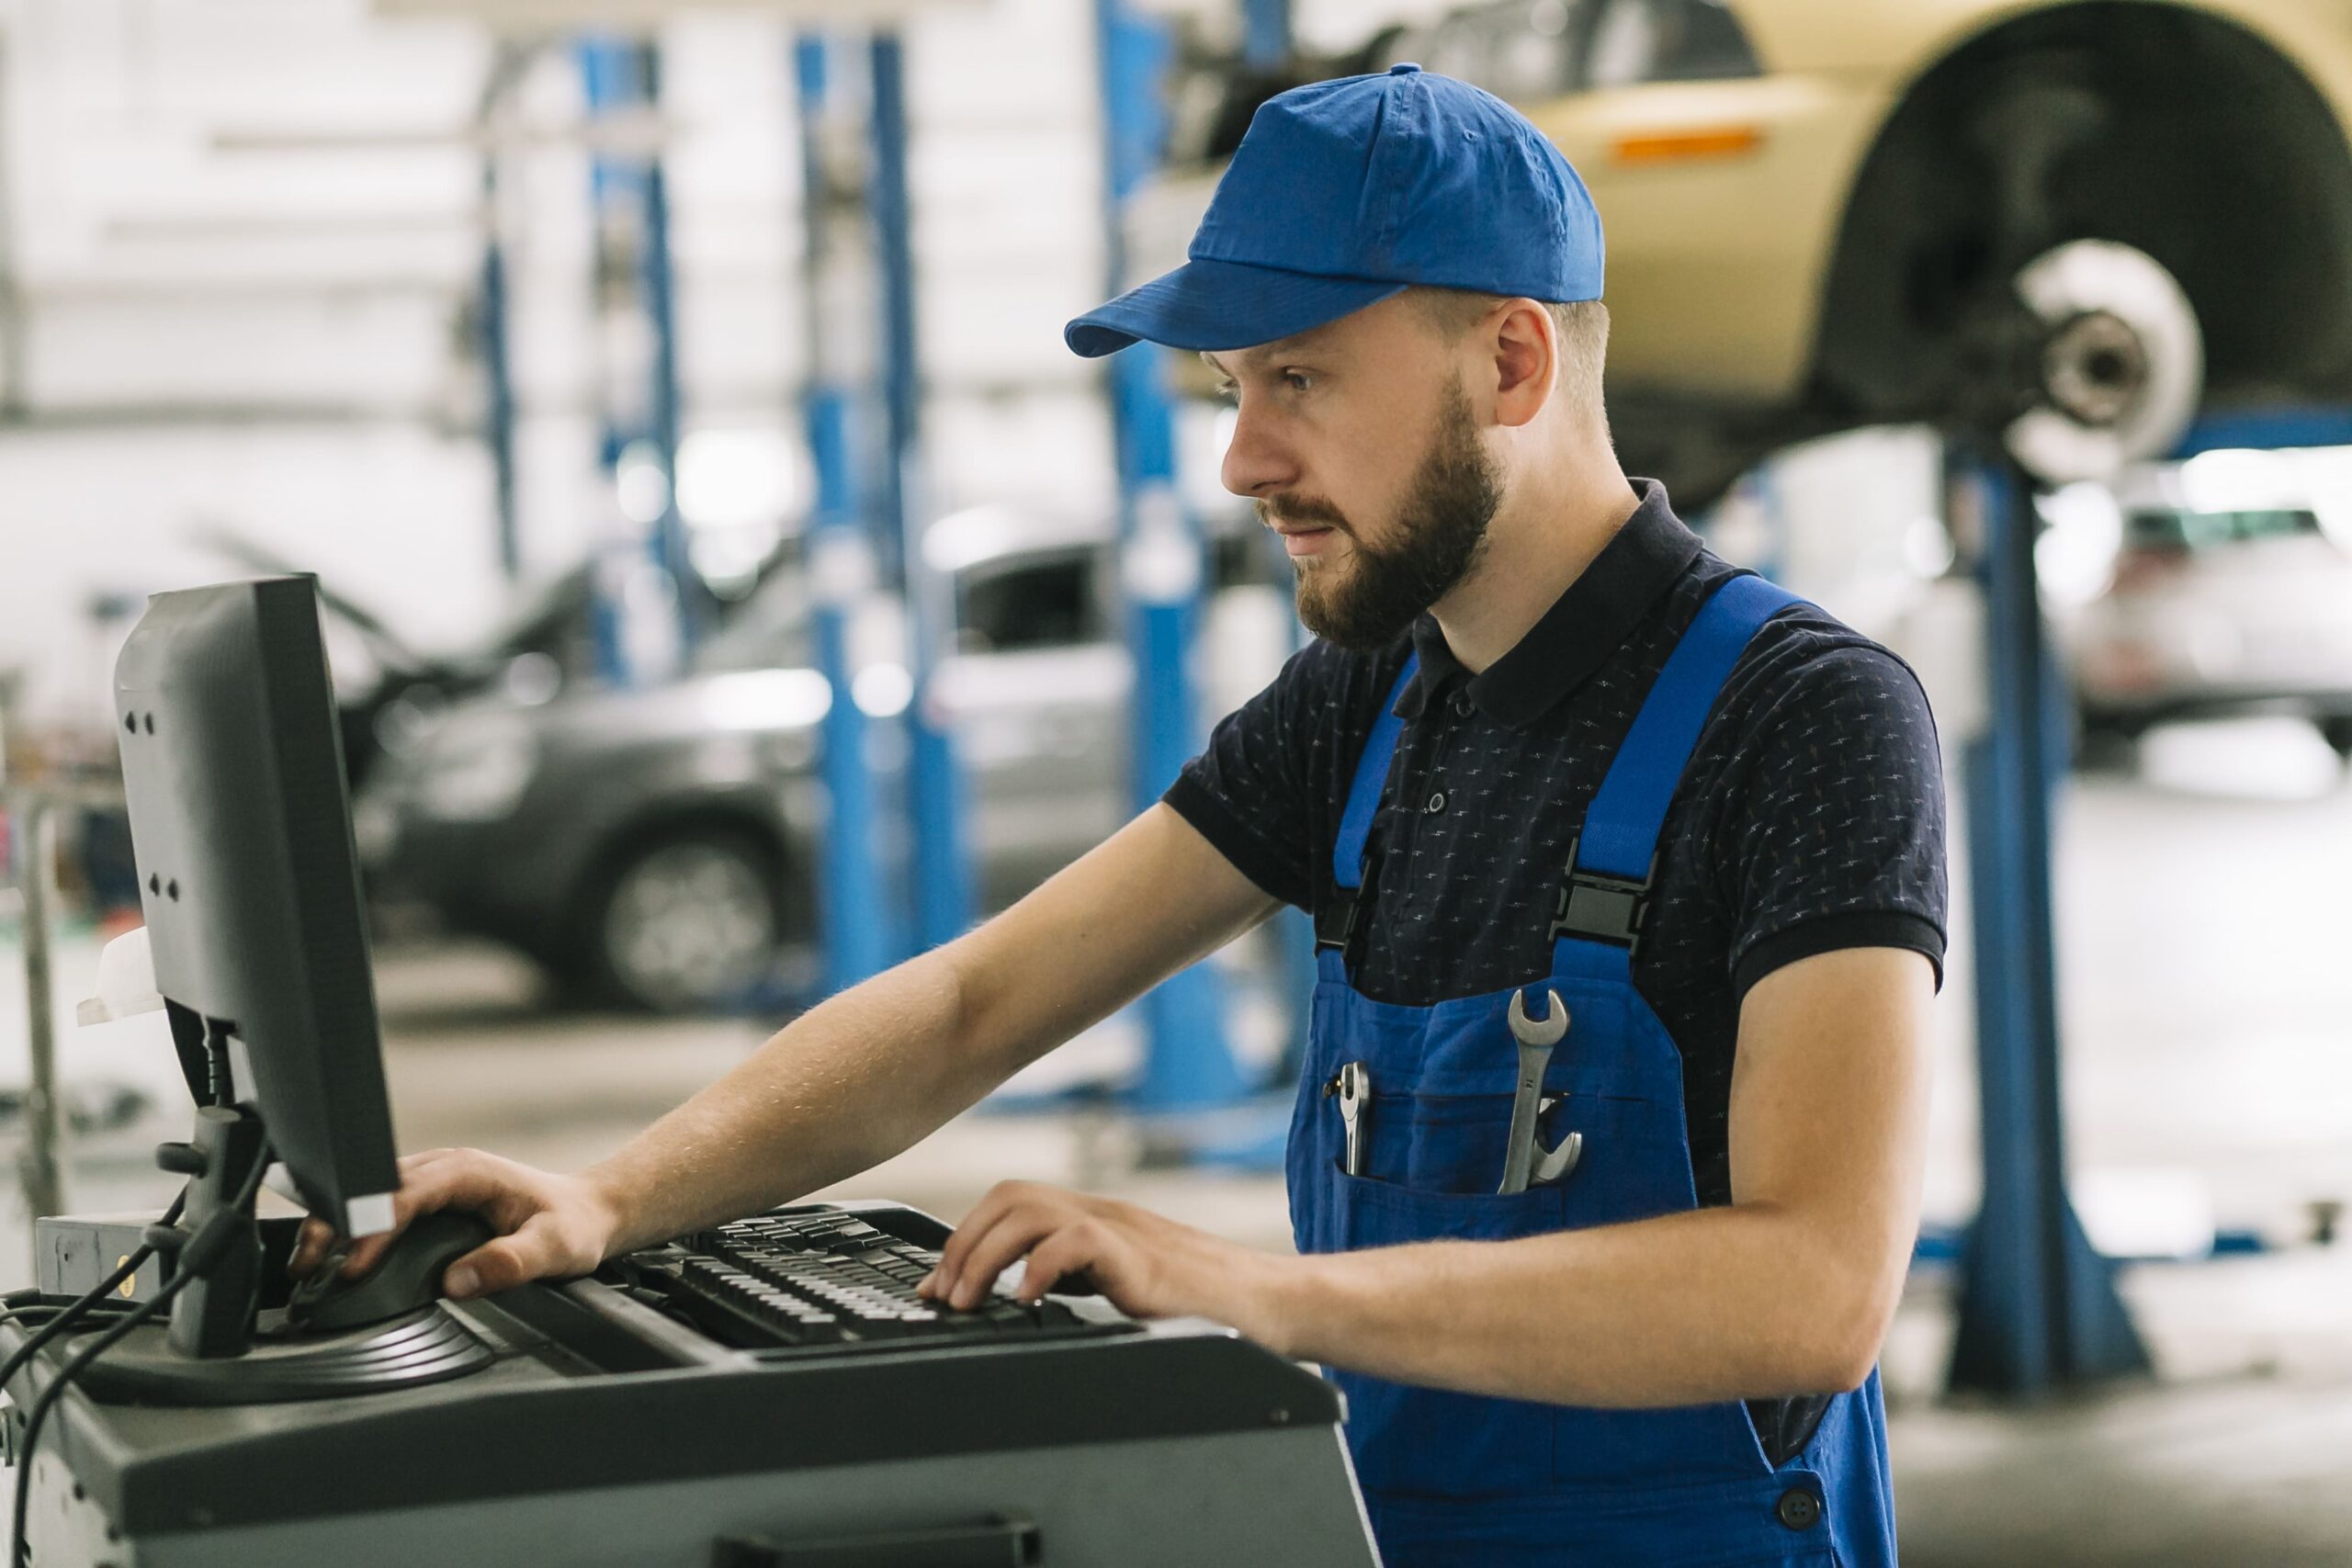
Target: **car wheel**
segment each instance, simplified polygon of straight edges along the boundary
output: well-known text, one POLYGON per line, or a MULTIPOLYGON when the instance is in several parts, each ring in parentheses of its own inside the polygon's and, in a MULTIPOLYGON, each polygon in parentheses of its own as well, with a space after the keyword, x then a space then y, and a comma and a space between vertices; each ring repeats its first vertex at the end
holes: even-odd
POLYGON ((2004 438, 2012 456, 2034 477, 2051 485, 2110 478, 2127 463, 2160 456, 2175 447, 2195 416, 2204 385, 2204 338, 2194 306, 2171 273, 2147 253, 2112 241, 2084 239, 2055 246, 2021 267, 2013 283, 2016 298, 2030 319, 2032 405, 2007 424, 2004 438))
POLYGON ((775 856, 752 836, 721 830, 701 829, 671 835, 636 848, 615 867, 593 909, 589 931, 593 967, 609 993, 628 1003, 658 1011, 707 1010, 742 1005, 775 978, 783 937, 775 856))

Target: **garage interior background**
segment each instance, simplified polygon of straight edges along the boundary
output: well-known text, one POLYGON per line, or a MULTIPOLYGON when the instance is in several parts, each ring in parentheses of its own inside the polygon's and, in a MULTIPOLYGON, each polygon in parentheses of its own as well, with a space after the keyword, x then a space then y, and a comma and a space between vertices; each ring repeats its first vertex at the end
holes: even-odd
MULTIPOLYGON (((184 1091, 154 1018, 74 1029, 104 940, 139 918, 109 784, 111 661, 148 592, 288 566, 320 574, 355 773, 397 1121, 405 1147, 469 1142, 563 1168, 592 1159, 750 1049, 794 1006, 1015 894, 1121 819, 1137 782, 1267 678, 1293 643, 1283 569, 1216 482, 1224 411, 1186 384, 1112 387, 1059 338, 1106 282, 1172 262, 1239 112, 1287 82, 1412 57, 1512 93, 1589 167, 1610 230, 1624 363, 1668 367, 1620 391, 1629 462, 1660 466, 1712 540, 1896 648, 1922 671, 1950 751, 1956 818, 1968 742, 2033 724, 2073 765, 2054 787, 2055 964, 2072 1203, 2118 1274, 2154 1374, 2017 1398, 1949 1390, 1959 1262, 1993 1150, 2030 1139, 1980 1121, 1969 820, 1958 829, 1926 1236, 1886 1361, 1906 1552, 1917 1562, 2341 1562, 2352 1554, 2352 1326, 2337 1216, 2352 1180, 2352 982, 2339 889, 2352 883, 2352 382, 2330 395, 2322 362, 2346 315, 2333 239, 2351 204, 2352 10, 2278 5, 1953 6, 1951 54, 1996 11, 2037 12, 2050 37, 2008 36, 2016 123, 1993 164, 2028 185, 2072 154, 2084 97, 2160 54, 2188 116, 2226 93, 2291 170, 2173 181, 2190 215, 2097 168, 2104 207, 2038 236, 2164 243, 2191 215, 2218 231, 2311 196, 2276 267, 2213 243, 2173 263, 2202 321, 2205 419, 2111 479, 2047 487, 2033 553, 2064 680, 2048 713, 1996 701, 1971 493, 1945 434, 2021 412, 1988 329, 1915 344, 1916 385, 1832 347, 1838 394, 1756 417, 1770 348, 1640 313, 1645 299, 1702 298, 1768 254, 1827 295, 1860 255, 1906 254, 1905 215, 1837 254, 1802 240, 1803 199, 1693 215, 1690 169, 1753 160, 1768 194, 1814 121, 1779 103, 1867 75, 1862 62, 1784 76, 1770 47, 1848 7, 1647 0, 1099 7, 1080 0, 956 0, 871 32, 873 7, 710 6, 640 27, 496 28, 465 11, 609 19, 649 7, 342 0, 7 0, 0 16, 0 694, 12 883, 0 896, 0 1134, 76 1210, 152 1206, 169 1192, 148 1151, 185 1123, 184 1091), (2335 79, 2265 96, 2246 40, 2269 26, 2332 31, 2335 79), (866 853, 827 833, 825 746, 855 716, 866 853), (1125 603, 1184 606, 1188 657, 1136 673, 1125 603), (27 1109, 44 979, 62 1094, 54 1152, 27 1109), (1118 462, 1118 435, 1169 422, 1169 484, 1118 462), (28 969, 24 881, 40 876, 50 951, 28 969), (1678 367, 1712 360, 1717 385, 1652 412, 1678 367), (1781 147, 1724 128, 1781 112, 1781 147), (2211 19, 2220 44, 2145 29, 2211 19), (1106 152, 1138 188, 1106 204, 1106 152)), ((1074 1043, 933 1141, 853 1184, 954 1217, 996 1178, 1024 1174, 1115 1190, 1272 1247, 1287 1245, 1279 1177, 1250 1158, 1261 1089, 1278 1082, 1298 1002, 1294 930, 1074 1043)), ((27 1209, 0 1202, 0 1282, 26 1278, 27 1209)), ((2109 102, 2108 141, 2173 158, 2139 107, 2109 102)), ((1847 54, 1911 47, 1894 24, 1851 22, 1847 54)))

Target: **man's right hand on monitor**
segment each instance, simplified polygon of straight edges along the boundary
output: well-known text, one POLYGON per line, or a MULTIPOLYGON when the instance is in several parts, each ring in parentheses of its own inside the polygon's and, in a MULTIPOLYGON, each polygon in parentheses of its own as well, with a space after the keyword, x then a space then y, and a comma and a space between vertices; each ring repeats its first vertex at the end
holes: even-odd
MULTIPOLYGON (((474 1149, 443 1148, 404 1156, 399 1161, 401 1185, 395 1197, 395 1228, 355 1242, 340 1268, 345 1277, 356 1277, 372 1269, 395 1236, 420 1214, 455 1208, 477 1213, 499 1232, 491 1241, 455 1260, 442 1276, 445 1294, 461 1300, 507 1289, 533 1279, 585 1275, 604 1261, 617 1229, 618 1217, 604 1194, 584 1177, 549 1173, 474 1149)), ((336 1239, 329 1225, 315 1217, 305 1222, 288 1268, 295 1279, 306 1278, 321 1265, 336 1239)))

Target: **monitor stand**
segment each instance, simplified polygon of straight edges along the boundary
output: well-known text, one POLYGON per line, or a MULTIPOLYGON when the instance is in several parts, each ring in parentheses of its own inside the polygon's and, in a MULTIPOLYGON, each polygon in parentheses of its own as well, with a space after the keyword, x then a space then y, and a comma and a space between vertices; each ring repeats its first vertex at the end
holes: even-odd
POLYGON ((259 1115, 243 1107, 209 1105, 198 1109, 195 1135, 188 1144, 166 1144, 158 1150, 158 1165, 191 1177, 187 1203, 175 1233, 180 1241, 158 1248, 196 1264, 184 1247, 210 1224, 228 1227, 230 1238, 201 1261, 202 1273, 182 1287, 172 1304, 169 1326, 142 1325, 94 1360, 76 1380, 95 1397, 170 1404, 220 1405, 277 1403, 370 1393, 443 1381, 481 1370, 495 1359, 491 1348, 436 1303, 388 1321, 334 1333, 309 1333, 289 1323, 284 1310, 259 1311, 265 1260, 254 1200, 243 1188, 256 1158, 266 1157, 266 1134, 259 1115))

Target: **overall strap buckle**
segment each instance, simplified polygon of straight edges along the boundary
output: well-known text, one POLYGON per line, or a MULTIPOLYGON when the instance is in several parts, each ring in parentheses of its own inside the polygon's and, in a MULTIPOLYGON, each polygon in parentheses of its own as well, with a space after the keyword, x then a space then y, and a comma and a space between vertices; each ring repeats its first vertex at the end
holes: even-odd
POLYGON ((1337 889, 1333 897, 1317 907, 1314 912, 1315 943, 1317 951, 1336 950, 1345 953, 1352 941, 1360 899, 1356 891, 1337 889))
POLYGON ((1648 874, 1638 879, 1579 869, 1577 863, 1581 838, 1580 831, 1568 846, 1567 867, 1549 935, 1554 942, 1564 938, 1600 942, 1626 949, 1630 964, 1639 946, 1642 927, 1653 897, 1657 861, 1654 855, 1648 874))
POLYGON ((1379 856, 1367 855, 1358 886, 1351 888, 1332 885, 1327 887, 1327 898, 1318 902, 1313 913, 1317 952, 1333 950, 1340 953, 1344 961, 1352 963, 1360 914, 1371 899, 1379 871, 1379 856))

